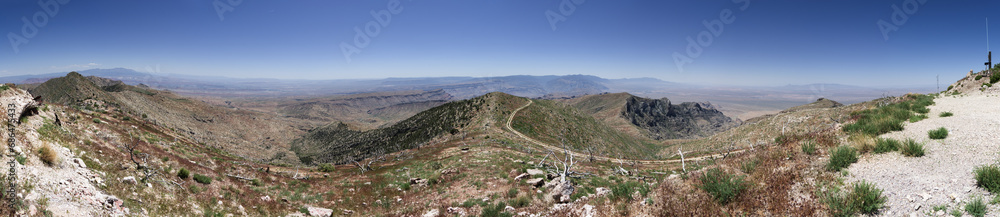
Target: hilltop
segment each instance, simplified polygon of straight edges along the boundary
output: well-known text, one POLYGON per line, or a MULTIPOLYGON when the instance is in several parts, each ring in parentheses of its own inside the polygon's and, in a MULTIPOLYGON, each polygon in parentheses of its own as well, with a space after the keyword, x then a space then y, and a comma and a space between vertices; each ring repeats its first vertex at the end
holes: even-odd
POLYGON ((579 109, 590 113, 612 126, 634 134, 638 133, 657 140, 674 139, 689 139, 710 136, 736 126, 740 125, 741 121, 732 119, 716 109, 712 104, 708 103, 687 102, 679 104, 672 104, 668 98, 656 99, 651 99, 639 97, 626 93, 609 94, 593 95, 567 100, 567 103, 579 109), (622 123, 628 123, 633 126, 628 126, 622 123))
POLYGON ((169 92, 127 85, 121 82, 97 77, 84 77, 78 73, 69 73, 65 77, 53 78, 31 89, 32 95, 39 96, 47 102, 69 106, 88 113, 108 117, 147 121, 173 135, 182 135, 207 146, 221 149, 247 159, 262 161, 271 161, 285 163, 294 163, 298 161, 294 158, 281 158, 288 153, 288 144, 300 132, 294 123, 273 115, 245 110, 229 109, 182 97, 169 92))

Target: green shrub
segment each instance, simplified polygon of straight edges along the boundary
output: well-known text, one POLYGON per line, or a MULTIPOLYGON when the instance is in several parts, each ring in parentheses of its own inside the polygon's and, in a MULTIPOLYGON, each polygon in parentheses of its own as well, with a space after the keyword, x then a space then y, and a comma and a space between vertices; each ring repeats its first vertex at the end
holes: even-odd
POLYGON ((967 204, 966 203, 965 209, 967 213, 973 216, 978 217, 984 217, 987 211, 986 208, 986 205, 981 197, 977 197, 967 204))
POLYGON ((335 166, 331 164, 320 164, 317 171, 327 173, 336 171, 335 170, 335 166))
POLYGON ((402 184, 401 183, 400 188, 403 190, 407 191, 411 189, 412 188, 410 183, 408 182, 406 182, 402 184))
POLYGON ((984 76, 980 75, 976 75, 975 78, 975 80, 979 80, 984 76))
POLYGON ((513 198, 517 196, 518 194, 518 189, 516 188, 510 188, 507 193, 507 198, 513 198))
POLYGON ((867 110, 852 112, 851 115, 858 118, 855 123, 844 125, 843 130, 846 132, 860 133, 868 135, 875 136, 894 131, 899 131, 903 130, 903 121, 909 120, 913 116, 913 112, 924 114, 930 112, 925 106, 934 105, 933 96, 925 95, 908 95, 907 100, 902 102, 867 110))
POLYGON ((1000 193, 1000 167, 993 165, 988 165, 975 168, 974 172, 977 186, 981 187, 994 194, 1000 193))
POLYGON ((718 202, 722 204, 727 204, 736 198, 741 192, 747 188, 745 184, 742 176, 731 175, 724 172, 718 168, 712 168, 707 170, 705 174, 700 179, 701 183, 698 187, 711 195, 718 202))
POLYGON ((251 181, 250 179, 251 185, 260 187, 261 186, 264 184, 258 179, 252 179, 251 181))
POLYGON ((925 151, 923 147, 923 144, 921 144, 912 139, 907 139, 904 143, 902 147, 901 154, 908 157, 920 157, 925 155, 925 151))
POLYGON ((919 115, 915 115, 910 117, 909 121, 910 123, 914 123, 928 118, 928 116, 923 114, 919 115))
POLYGON ((812 155, 815 153, 816 149, 816 143, 814 142, 806 142, 801 145, 801 147, 802 151, 808 155, 812 155))
POLYGON ((18 155, 15 157, 17 162, 22 165, 24 165, 26 162, 27 158, 25 156, 21 155, 18 155))
POLYGON ((928 134, 931 139, 944 139, 947 137, 948 133, 947 129, 946 129, 942 127, 937 129, 928 131, 928 134))
POLYGON ((1000 73, 993 73, 990 77, 990 84, 996 83, 996 82, 1000 81, 1000 73))
POLYGON ((92 121, 96 124, 100 124, 101 122, 101 120, 97 118, 93 118, 92 121))
POLYGON ((179 178, 183 180, 188 178, 190 174, 190 173, 187 169, 183 168, 182 168, 178 171, 177 175, 179 178))
POLYGON ((741 171, 742 171, 747 174, 751 174, 759 163, 760 163, 760 159, 756 158, 755 159, 749 160, 748 160, 741 162, 740 167, 741 171))
POLYGON ((845 168, 858 161, 858 153, 854 148, 847 146, 840 146, 831 151, 831 155, 830 160, 826 167, 830 171, 839 171, 843 168, 845 168))
POLYGON ((899 141, 894 139, 883 138, 879 138, 876 142, 876 145, 873 151, 878 154, 888 152, 894 151, 898 150, 900 146, 901 146, 899 141))
POLYGON ((482 212, 481 217, 512 217, 513 215, 514 214, 504 211, 506 204, 502 202, 500 202, 493 206, 488 205, 484 207, 482 212))
POLYGON ((953 113, 949 112, 943 112, 941 113, 940 113, 939 117, 948 117, 953 116, 953 113))
POLYGON ((871 216, 878 214, 878 210, 881 209, 886 201, 886 197, 882 196, 882 190, 869 183, 863 181, 852 185, 852 191, 842 196, 839 189, 834 188, 827 192, 823 197, 824 202, 828 205, 831 216, 843 217, 852 216, 856 216, 859 212, 871 216))
POLYGON ((519 208, 525 207, 529 205, 530 205, 531 199, 525 196, 520 196, 522 197, 517 197, 517 198, 510 201, 509 202, 512 207, 519 208))
POLYGON ((199 174, 194 174, 193 177, 194 180, 199 183, 204 184, 210 184, 213 178, 199 174))
POLYGON ((852 203, 860 212, 868 215, 872 215, 877 213, 879 209, 883 207, 884 203, 886 202, 886 198, 882 194, 882 190, 869 183, 862 181, 862 182, 853 184, 853 189, 849 196, 852 203))

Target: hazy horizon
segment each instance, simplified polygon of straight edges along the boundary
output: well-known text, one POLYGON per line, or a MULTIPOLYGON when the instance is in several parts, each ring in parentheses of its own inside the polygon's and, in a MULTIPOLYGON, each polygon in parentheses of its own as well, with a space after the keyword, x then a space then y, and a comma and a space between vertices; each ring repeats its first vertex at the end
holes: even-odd
POLYGON ((0 47, 0 77, 122 67, 146 73, 248 78, 308 79, 317 80, 447 77, 497 77, 515 75, 592 75, 608 79, 649 78, 688 84, 746 86, 774 86, 828 83, 861 86, 934 86, 938 75, 942 84, 950 84, 971 70, 982 70, 986 57, 986 15, 1000 3, 989 1, 846 1, 826 2, 733 0, 729 1, 539 1, 467 2, 387 0, 351 2, 306 1, 302 2, 197 1, 148 2, 71 1, 35 1, 0 2, 0 31, 6 32, 8 41, 0 47))

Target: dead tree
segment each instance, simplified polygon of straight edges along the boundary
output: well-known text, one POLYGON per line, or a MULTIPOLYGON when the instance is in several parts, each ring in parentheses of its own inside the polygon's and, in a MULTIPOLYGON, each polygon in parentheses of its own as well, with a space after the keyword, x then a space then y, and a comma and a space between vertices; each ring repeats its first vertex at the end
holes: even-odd
POLYGON ((594 154, 594 150, 595 152, 593 145, 590 145, 586 147, 586 151, 588 152, 589 156, 589 162, 593 162, 595 159, 594 154))
POLYGON ((569 150, 565 145, 564 148, 564 156, 565 154, 564 160, 560 163, 562 163, 562 168, 559 168, 557 164, 557 170, 561 169, 560 175, 561 179, 560 181, 564 183, 565 184, 569 184, 568 181, 567 177, 575 163, 575 162, 572 155, 569 151, 569 150))
POLYGON ((128 152, 130 159, 136 166, 136 170, 142 173, 142 177, 141 181, 146 182, 150 178, 156 175, 157 171, 149 167, 147 161, 149 154, 147 153, 142 153, 141 151, 137 150, 139 142, 134 137, 131 132, 130 134, 129 132, 130 140, 122 145, 124 150, 128 152))
MULTIPOLYGON (((376 162, 385 160, 384 152, 381 148, 375 152, 373 156, 363 159, 360 162, 354 159, 351 159, 352 163, 355 164, 361 173, 364 174, 365 172, 374 170, 371 165, 376 162)), ((355 152, 358 153, 360 152, 355 152)))
POLYGON ((624 176, 627 176, 631 174, 629 171, 624 168, 624 161, 621 155, 622 154, 619 154, 617 159, 620 165, 619 164, 618 170, 617 172, 624 176))
POLYGON ((552 150, 551 152, 550 150, 549 153, 544 157, 543 158, 536 166, 536 167, 540 167, 539 168, 543 166, 545 161, 549 156, 553 154, 552 150))
POLYGON ((678 148, 678 152, 681 157, 682 166, 682 170, 684 173, 688 172, 686 170, 686 166, 683 152, 682 152, 681 148, 678 148))

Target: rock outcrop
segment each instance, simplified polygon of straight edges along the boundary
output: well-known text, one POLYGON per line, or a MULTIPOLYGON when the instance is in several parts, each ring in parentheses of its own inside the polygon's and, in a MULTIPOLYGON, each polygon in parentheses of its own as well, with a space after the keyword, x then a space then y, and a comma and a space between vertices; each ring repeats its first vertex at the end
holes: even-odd
POLYGON ((726 116, 709 103, 705 102, 687 102, 679 104, 672 104, 668 98, 658 99, 650 99, 632 96, 628 98, 625 107, 621 115, 633 124, 641 128, 648 130, 651 138, 659 140, 666 139, 683 139, 705 137, 738 126, 741 122, 726 116))

